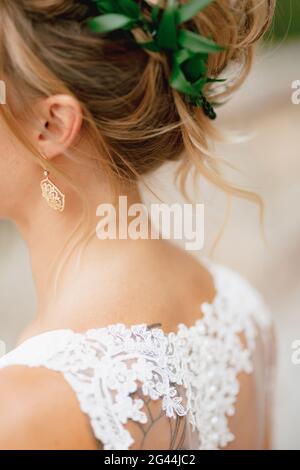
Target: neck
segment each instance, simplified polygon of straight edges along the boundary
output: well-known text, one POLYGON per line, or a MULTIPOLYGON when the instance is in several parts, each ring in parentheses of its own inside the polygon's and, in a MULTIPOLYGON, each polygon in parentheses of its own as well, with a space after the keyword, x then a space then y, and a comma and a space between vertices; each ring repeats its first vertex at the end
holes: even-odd
MULTIPOLYGON (((94 277, 92 272, 95 268, 99 270, 104 269, 103 260, 107 258, 113 243, 113 256, 117 255, 120 245, 119 241, 99 240, 96 235, 96 228, 100 218, 96 216, 96 208, 103 203, 109 203, 116 207, 115 201, 121 196, 126 196, 129 204, 140 203, 140 196, 136 186, 122 190, 116 195, 112 193, 107 185, 97 183, 93 190, 89 187, 85 192, 85 208, 77 194, 66 191, 66 207, 64 212, 57 212, 47 206, 46 202, 41 197, 37 199, 36 207, 30 209, 30 213, 24 219, 24 210, 22 214, 22 220, 16 220, 17 225, 29 249, 33 277, 37 292, 38 306, 38 318, 42 317, 55 304, 59 304, 66 292, 72 292, 72 282, 75 271, 77 277, 84 276, 92 281, 94 277), (97 267, 92 260, 98 260, 97 267), (80 261, 80 270, 77 268, 80 261), (82 265, 86 267, 81 271, 82 265)), ((126 239, 122 243, 123 250, 126 239)))

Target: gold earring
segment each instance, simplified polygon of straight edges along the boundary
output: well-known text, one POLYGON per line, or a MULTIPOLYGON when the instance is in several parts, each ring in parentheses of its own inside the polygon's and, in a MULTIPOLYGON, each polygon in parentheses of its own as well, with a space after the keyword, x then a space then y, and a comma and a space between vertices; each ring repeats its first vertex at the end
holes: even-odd
POLYGON ((41 188, 43 197, 46 201, 49 207, 56 211, 63 212, 65 207, 65 196, 58 188, 49 178, 49 172, 45 169, 44 174, 46 178, 41 181, 41 188))

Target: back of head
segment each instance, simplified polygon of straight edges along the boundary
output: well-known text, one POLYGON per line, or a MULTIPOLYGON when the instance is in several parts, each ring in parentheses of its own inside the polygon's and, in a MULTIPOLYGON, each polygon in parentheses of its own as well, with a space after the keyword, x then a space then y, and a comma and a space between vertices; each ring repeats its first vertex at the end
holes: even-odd
MULTIPOLYGON (((101 169, 106 172, 112 182, 131 182, 171 160, 181 160, 182 182, 191 166, 222 188, 243 195, 243 191, 237 190, 223 181, 214 159, 209 152, 209 141, 216 136, 214 127, 201 108, 196 108, 186 101, 183 96, 169 85, 170 65, 165 54, 145 50, 129 39, 124 31, 100 36, 91 32, 85 21, 88 14, 88 3, 75 0, 2 0, 0 6, 1 73, 8 79, 12 98, 3 112, 14 131, 26 144, 26 139, 14 119, 16 106, 21 107, 30 115, 31 111, 30 100, 34 97, 65 93, 74 95, 84 110, 84 131, 95 144, 95 154, 92 158, 99 160, 101 169)), ((226 77, 226 69, 233 64, 237 67, 235 78, 221 85, 208 85, 206 91, 213 102, 222 101, 238 88, 248 74, 253 58, 254 45, 266 30, 272 18, 275 0, 215 0, 188 22, 188 28, 214 40, 225 48, 222 52, 208 56, 208 75, 212 77, 226 77)), ((140 40, 147 39, 145 31, 134 29, 134 36, 140 40)), ((141 1, 141 6, 145 15, 149 12, 149 2, 141 1)), ((187 3, 183 0, 179 4, 187 3)))

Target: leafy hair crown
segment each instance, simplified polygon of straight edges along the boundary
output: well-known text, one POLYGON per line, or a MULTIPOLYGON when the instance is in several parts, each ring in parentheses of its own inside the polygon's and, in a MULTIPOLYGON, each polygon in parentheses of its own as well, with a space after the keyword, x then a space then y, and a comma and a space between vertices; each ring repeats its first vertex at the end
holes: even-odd
POLYGON ((149 1, 142 0, 84 0, 100 14, 94 17, 90 16, 87 23, 91 31, 99 34, 103 34, 118 30, 131 31, 135 28, 140 28, 151 36, 150 42, 136 43, 141 47, 154 52, 163 52, 168 56, 171 66, 169 85, 183 95, 190 104, 202 108, 205 114, 211 119, 216 119, 216 114, 213 106, 204 95, 204 88, 208 83, 221 81, 208 76, 208 60, 209 54, 221 52, 223 48, 211 39, 185 28, 185 24, 210 4, 214 0, 191 0, 183 5, 179 5, 178 0, 159 1, 155 5, 149 1), (146 17, 142 7, 146 2, 151 11, 150 17, 146 17), (163 2, 166 8, 162 8, 163 2))

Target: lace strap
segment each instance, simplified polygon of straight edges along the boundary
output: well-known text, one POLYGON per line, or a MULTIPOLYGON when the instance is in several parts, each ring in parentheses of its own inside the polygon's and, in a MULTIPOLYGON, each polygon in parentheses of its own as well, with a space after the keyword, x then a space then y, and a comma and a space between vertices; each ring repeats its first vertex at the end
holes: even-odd
POLYGON ((182 398, 178 396, 175 386, 175 376, 167 366, 167 356, 168 340, 162 331, 156 328, 149 330, 146 325, 135 326, 130 329, 118 324, 105 329, 90 330, 83 335, 68 330, 45 333, 27 341, 0 361, 0 368, 12 365, 25 365, 31 367, 44 367, 53 371, 61 372, 75 393, 82 411, 88 415, 95 436, 103 445, 105 450, 126 450, 135 442, 125 426, 129 420, 142 424, 147 422, 143 399, 134 396, 140 386, 143 396, 148 396, 152 400, 162 400, 162 409, 168 417, 185 416, 187 412, 182 403, 182 398))

